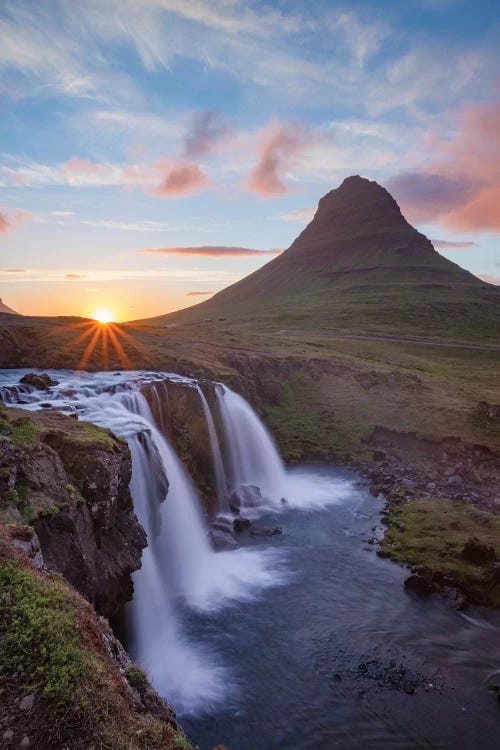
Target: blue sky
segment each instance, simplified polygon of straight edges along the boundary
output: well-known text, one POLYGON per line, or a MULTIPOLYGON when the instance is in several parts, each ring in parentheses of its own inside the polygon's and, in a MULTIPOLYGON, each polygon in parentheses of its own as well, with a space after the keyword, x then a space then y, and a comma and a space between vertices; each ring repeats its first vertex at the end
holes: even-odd
POLYGON ((0 294, 9 305, 28 314, 93 314, 97 308, 111 307, 118 320, 158 314, 197 302, 268 261, 271 254, 252 253, 286 248, 308 221, 319 197, 356 172, 387 185, 410 220, 435 241, 442 254, 493 282, 500 282, 500 144, 499 7, 494 1, 428 0, 401 2, 246 2, 239 0, 41 0, 36 3, 10 1, 0 7, 0 294))

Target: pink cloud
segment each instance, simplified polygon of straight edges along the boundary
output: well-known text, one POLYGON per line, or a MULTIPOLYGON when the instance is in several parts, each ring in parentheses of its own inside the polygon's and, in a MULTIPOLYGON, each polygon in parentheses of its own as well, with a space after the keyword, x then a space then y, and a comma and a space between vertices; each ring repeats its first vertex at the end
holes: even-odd
POLYGON ((284 251, 280 249, 264 250, 260 250, 240 247, 224 246, 194 246, 192 247, 176 247, 148 248, 142 249, 137 252, 142 253, 154 254, 177 255, 188 255, 208 257, 234 257, 263 256, 270 255, 275 256, 280 254, 284 251))
POLYGON ((22 211, 14 211, 8 215, 4 213, 0 213, 0 233, 5 234, 10 231, 14 230, 16 228, 25 221, 30 219, 32 215, 30 212, 21 210, 22 211))
POLYGON ((478 278, 488 283, 496 285, 500 285, 500 276, 495 276, 488 274, 477 274, 478 278))
MULTIPOLYGON (((196 193, 211 186, 211 182, 199 165, 192 162, 183 161, 179 161, 163 165, 163 169, 166 173, 160 185, 153 189, 153 194, 159 197, 177 197, 196 193)), ((162 168, 161 162, 157 167, 162 168)))
POLYGON ((291 123, 285 124, 278 121, 272 121, 267 127, 260 131, 258 138, 258 160, 250 175, 248 186, 251 191, 263 196, 268 196, 284 194, 290 192, 284 181, 287 172, 296 156, 305 145, 307 140, 307 135, 305 130, 291 123))
POLYGON ((398 174, 389 181, 388 186, 412 221, 439 221, 452 231, 500 231, 500 101, 487 104, 469 105, 460 115, 456 135, 453 140, 444 142, 436 137, 431 137, 428 142, 436 154, 434 160, 426 167, 418 171, 398 174))
POLYGON ((104 166, 85 159, 81 159, 78 157, 71 157, 63 166, 65 171, 75 174, 98 174, 104 172, 107 168, 104 166))

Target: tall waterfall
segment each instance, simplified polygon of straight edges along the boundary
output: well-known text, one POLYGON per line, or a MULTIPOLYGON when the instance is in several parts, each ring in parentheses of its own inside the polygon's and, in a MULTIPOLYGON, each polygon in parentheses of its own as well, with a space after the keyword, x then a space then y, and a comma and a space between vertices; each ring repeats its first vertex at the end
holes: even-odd
POLYGON ((246 485, 255 485, 260 489, 265 501, 277 504, 286 494, 287 483, 284 466, 277 449, 269 433, 250 405, 245 399, 222 384, 217 384, 216 391, 225 433, 225 442, 228 452, 230 481, 231 489, 237 489, 246 485))
POLYGON ((228 494, 228 488, 220 446, 213 417, 202 388, 198 385, 198 389, 208 431, 215 477, 219 513, 225 513, 229 512, 228 494))
MULTIPOLYGON (((207 647, 194 642, 187 635, 185 623, 186 609, 208 614, 236 601, 249 600, 265 587, 278 585, 287 579, 279 553, 271 549, 247 548, 216 552, 212 547, 206 522, 194 486, 166 437, 169 431, 162 419, 167 407, 162 388, 156 389, 153 404, 155 416, 140 388, 145 384, 156 386, 158 375, 154 373, 122 374, 119 381, 114 373, 84 373, 56 372, 59 384, 48 392, 23 392, 25 407, 34 409, 47 402, 64 411, 77 411, 82 419, 108 428, 128 441, 132 457, 132 477, 130 487, 136 513, 147 534, 148 546, 143 553, 141 569, 134 573, 134 598, 130 606, 132 626, 132 655, 146 668, 153 683, 182 713, 198 713, 226 699, 230 678, 207 647)), ((235 432, 239 420, 243 433, 226 441, 241 461, 237 464, 233 458, 236 481, 258 483, 272 497, 279 497, 277 476, 284 470, 272 442, 246 402, 226 389, 223 397, 224 423, 235 432), (271 451, 266 458, 258 452, 255 444, 260 441, 263 452, 271 451)), ((221 488, 221 497, 226 497, 223 465, 212 415, 203 396, 204 411, 221 488)), ((2 400, 14 399, 18 395, 10 382, 0 393, 2 400)))

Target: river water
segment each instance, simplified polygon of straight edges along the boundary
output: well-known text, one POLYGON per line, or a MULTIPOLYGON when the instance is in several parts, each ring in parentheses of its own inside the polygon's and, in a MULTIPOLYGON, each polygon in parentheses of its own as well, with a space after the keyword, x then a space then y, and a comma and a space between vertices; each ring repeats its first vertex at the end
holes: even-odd
MULTIPOLYGON (((356 476, 342 470, 308 465, 285 471, 270 444, 262 456, 262 446, 269 438, 237 395, 226 391, 225 404, 246 435, 231 462, 234 471, 252 480, 251 467, 243 453, 246 441, 259 440, 253 449, 261 485, 273 491, 266 474, 281 478, 277 501, 266 508, 249 509, 253 527, 281 527, 284 534, 270 537, 241 534, 239 550, 214 552, 207 540, 208 526, 202 516, 195 490, 168 443, 154 425, 151 413, 135 385, 157 378, 157 374, 98 374, 52 373, 61 383, 48 393, 4 392, 4 400, 23 400, 25 408, 39 408, 43 402, 78 413, 82 418, 108 425, 127 438, 135 458, 131 490, 138 514, 152 541, 134 578, 136 595, 129 612, 132 627, 131 650, 147 666, 158 689, 173 703, 188 734, 202 750, 224 743, 231 750, 416 750, 423 747, 444 750, 497 750, 500 743, 500 714, 498 700, 487 688, 487 679, 500 668, 500 613, 477 609, 459 614, 437 596, 422 600, 407 592, 402 584, 409 571, 387 560, 378 558, 368 540, 379 527, 381 500, 372 497, 356 476), (162 484, 153 476, 159 461, 172 482, 165 500, 157 495, 162 484)), ((2 371, 0 385, 12 386, 22 373, 2 371)))

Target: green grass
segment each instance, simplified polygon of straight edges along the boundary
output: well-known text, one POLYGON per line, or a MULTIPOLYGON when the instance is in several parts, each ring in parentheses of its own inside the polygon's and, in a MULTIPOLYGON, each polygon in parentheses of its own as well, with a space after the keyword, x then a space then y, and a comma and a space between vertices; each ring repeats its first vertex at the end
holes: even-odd
POLYGON ((491 575, 485 567, 468 562, 461 557, 461 552, 466 542, 472 537, 493 548, 500 561, 500 516, 479 509, 469 504, 453 502, 437 498, 420 498, 410 502, 390 505, 389 525, 381 545, 382 550, 394 560, 409 564, 419 573, 437 577, 448 576, 475 602, 500 607, 500 585, 491 588, 491 575))
POLYGON ((37 440, 38 435, 37 430, 33 422, 29 416, 24 416, 16 419, 12 422, 12 430, 11 439, 14 444, 20 446, 26 446, 33 445, 37 440))
POLYGON ((68 607, 64 591, 57 586, 32 575, 26 570, 10 562, 0 566, 0 633, 2 644, 0 659, 4 672, 12 674, 21 671, 26 691, 38 691, 56 711, 64 711, 70 703, 74 702, 79 693, 79 685, 83 675, 90 667, 79 643, 74 618, 68 607))

